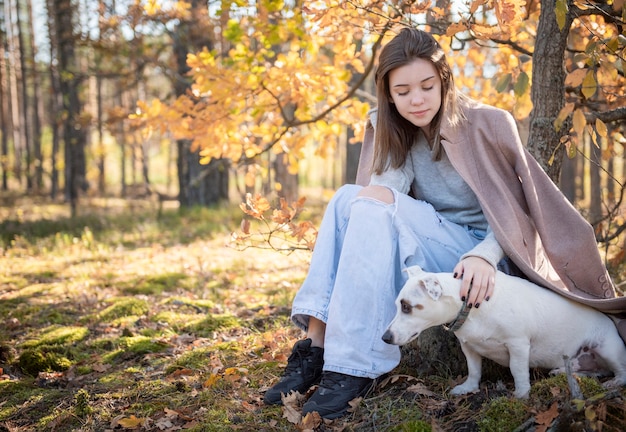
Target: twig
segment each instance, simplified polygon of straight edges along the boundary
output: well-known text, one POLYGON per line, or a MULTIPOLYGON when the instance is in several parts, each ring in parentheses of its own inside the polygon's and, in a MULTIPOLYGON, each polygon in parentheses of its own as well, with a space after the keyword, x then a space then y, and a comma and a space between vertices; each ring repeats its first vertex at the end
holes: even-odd
POLYGON ((582 399, 583 397, 582 392, 578 383, 576 379, 573 374, 572 370, 571 363, 568 356, 563 356, 564 361, 567 380, 571 393, 572 399, 582 399))
POLYGON ((524 432, 533 428, 535 424, 535 416, 531 417, 522 424, 513 430, 513 432, 524 432))

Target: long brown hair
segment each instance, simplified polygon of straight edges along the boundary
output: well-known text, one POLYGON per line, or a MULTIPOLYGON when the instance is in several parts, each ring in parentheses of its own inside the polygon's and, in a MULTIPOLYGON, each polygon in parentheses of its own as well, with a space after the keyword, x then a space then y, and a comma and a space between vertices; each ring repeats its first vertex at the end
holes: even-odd
POLYGON ((391 95, 389 87, 389 75, 391 71, 408 64, 417 59, 424 59, 430 61, 438 72, 441 80, 441 108, 434 118, 430 125, 430 134, 433 138, 432 146, 433 160, 441 159, 442 152, 440 132, 441 123, 444 115, 448 115, 448 120, 452 125, 456 125, 464 118, 457 100, 460 96, 456 90, 451 68, 441 47, 431 34, 414 28, 405 27, 389 42, 385 45, 381 51, 375 77, 377 97, 378 102, 373 169, 375 173, 380 174, 390 166, 397 169, 402 166, 417 135, 419 128, 414 125, 400 115, 391 100, 391 95))

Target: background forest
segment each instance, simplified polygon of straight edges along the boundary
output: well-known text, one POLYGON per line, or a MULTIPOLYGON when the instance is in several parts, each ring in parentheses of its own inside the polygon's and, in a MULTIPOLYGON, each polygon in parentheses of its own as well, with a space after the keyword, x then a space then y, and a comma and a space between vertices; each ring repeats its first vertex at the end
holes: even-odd
POLYGON ((297 413, 297 401, 283 408, 263 408, 258 394, 276 377, 297 334, 288 324, 288 307, 305 273, 324 203, 340 184, 354 182, 367 113, 375 103, 373 74, 379 49, 402 26, 416 26, 434 33, 453 64, 457 86, 471 97, 513 112, 527 148, 595 228, 599 247, 622 294, 626 278, 624 196, 626 172, 626 9, 623 1, 557 0, 301 1, 251 0, 0 0, 0 409, 0 430, 233 430, 345 430, 554 430, 576 424, 586 430, 618 430, 626 417, 622 394, 607 393, 585 381, 580 395, 565 383, 541 379, 530 402, 521 405, 506 398, 506 383, 495 379, 478 395, 450 400, 444 393, 463 372, 452 367, 416 379, 415 361, 407 351, 404 365, 343 424, 303 423, 297 413))
POLYGON ((514 112, 529 148, 571 200, 587 214, 605 243, 616 239, 624 224, 618 210, 623 192, 624 162, 624 14, 623 1, 511 0, 499 2, 484 0, 302 2, 298 1, 52 0, 1 0, 0 7, 1 190, 22 193, 42 193, 69 203, 75 212, 80 197, 117 195, 122 197, 148 193, 177 200, 183 206, 216 204, 223 200, 241 201, 248 191, 295 200, 300 194, 299 187, 319 186, 331 188, 354 179, 366 112, 374 102, 372 74, 377 51, 398 25, 422 26, 437 35, 455 67, 459 87, 471 96, 514 112))

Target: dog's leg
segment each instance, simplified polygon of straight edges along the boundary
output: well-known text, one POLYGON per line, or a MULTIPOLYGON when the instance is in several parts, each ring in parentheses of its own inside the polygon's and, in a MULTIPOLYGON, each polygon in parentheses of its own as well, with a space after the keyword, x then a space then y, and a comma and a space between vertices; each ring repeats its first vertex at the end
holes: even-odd
POLYGON ((468 370, 468 377, 463 383, 454 387, 449 393, 453 395, 461 395, 469 393, 473 393, 478 392, 481 375, 482 361, 482 357, 465 343, 461 342, 461 348, 466 358, 468 370))
POLYGON ((509 352, 509 367, 514 379, 515 388, 514 395, 517 398, 527 398, 530 391, 530 374, 529 370, 530 344, 529 340, 514 340, 509 343, 507 347, 509 352))
POLYGON ((604 387, 608 388, 613 387, 626 386, 626 347, 622 341, 621 337, 615 331, 615 335, 607 336, 607 338, 601 346, 596 347, 596 353, 602 358, 609 368, 614 374, 614 378, 604 383, 604 387))

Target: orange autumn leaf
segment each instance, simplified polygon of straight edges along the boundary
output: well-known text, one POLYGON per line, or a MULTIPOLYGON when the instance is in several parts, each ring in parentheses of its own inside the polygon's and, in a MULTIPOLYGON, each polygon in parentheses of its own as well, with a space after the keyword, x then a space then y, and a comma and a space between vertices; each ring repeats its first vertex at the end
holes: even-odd
POLYGON ((121 426, 126 429, 136 429, 144 424, 145 420, 145 418, 139 418, 134 415, 129 416, 131 417, 119 419, 117 422, 121 426))
POLYGON ((207 380, 203 383, 203 387, 206 388, 210 388, 212 387, 219 381, 220 377, 218 374, 212 373, 207 380))
POLYGON ((448 36, 453 36, 457 33, 465 31, 469 28, 468 27, 465 23, 452 23, 448 28, 446 32, 447 37, 448 36))
POLYGON ((496 16, 499 24, 504 27, 516 20, 519 20, 523 16, 526 2, 525 0, 508 0, 504 1, 499 1, 495 2, 495 6, 496 16))

